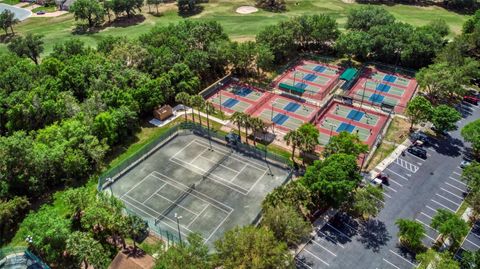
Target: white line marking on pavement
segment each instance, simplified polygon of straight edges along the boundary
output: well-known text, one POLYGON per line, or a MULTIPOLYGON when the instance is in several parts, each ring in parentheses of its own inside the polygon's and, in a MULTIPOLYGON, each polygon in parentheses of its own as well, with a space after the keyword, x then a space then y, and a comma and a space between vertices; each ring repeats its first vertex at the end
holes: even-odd
POLYGON ((386 186, 387 188, 395 192, 396 194, 397 191, 391 187, 390 186, 386 186))
POLYGON ((442 190, 450 194, 451 194, 451 195, 463 200, 464 198, 453 193, 443 188, 440 189, 442 190))
POLYGON ((350 237, 344 233, 334 227, 328 223, 325 225, 327 225, 339 233, 343 236, 347 238, 348 239, 350 239, 350 237))
POLYGON ((435 209, 427 205, 426 207, 431 210, 435 212, 438 210, 436 209, 435 209))
POLYGON ((324 261, 320 258, 311 252, 306 249, 304 249, 302 250, 308 253, 319 260, 320 261, 326 265, 329 266, 329 265, 328 263, 324 261))
POLYGON ((401 187, 403 187, 403 185, 399 184, 399 183, 392 179, 390 179, 388 180, 400 186, 401 187))
POLYGON ((437 240, 431 237, 426 233, 424 233, 425 236, 435 242, 437 240))
POLYGON ((457 172, 453 172, 453 174, 455 174, 459 176, 461 176, 461 174, 457 172))
POLYGON ((431 219, 433 218, 429 215, 423 212, 420 212, 421 214, 429 218, 430 219, 431 219))
POLYGON ((389 198, 393 198, 392 197, 384 192, 383 194, 389 198))
POLYGON ((480 245, 477 244, 467 239, 464 240, 475 246, 478 248, 480 248, 480 245))
POLYGON ((332 255, 336 257, 337 255, 331 251, 320 244, 313 240, 312 241, 312 242, 319 246, 328 252, 332 255))
POLYGON ((465 186, 466 186, 466 183, 463 182, 458 180, 459 179, 456 179, 450 176, 449 178, 465 186))
POLYGON ((413 176, 412 175, 407 173, 406 175, 409 177, 413 176))
POLYGON ((332 243, 341 247, 341 248, 345 248, 344 246, 336 242, 338 241, 328 235, 319 230, 317 232, 322 234, 326 237, 332 239, 330 240, 335 241, 332 243))
POLYGON ((462 191, 462 193, 465 191, 453 185, 448 183, 449 182, 446 182, 444 183, 460 191, 462 191))
POLYGON ((437 230, 436 230, 427 224, 416 218, 415 220, 419 222, 428 228, 429 228, 437 232, 437 230))
POLYGON ((299 262, 303 264, 305 266, 311 269, 314 269, 312 267, 302 261, 296 257, 295 259, 299 262))
POLYGON ((398 176, 403 179, 405 179, 407 182, 408 180, 409 179, 405 177, 392 170, 388 168, 385 169, 387 170, 398 176))
POLYGON ((389 251, 391 252, 402 259, 414 266, 418 266, 417 265, 408 260, 395 252, 391 250, 389 251))
POLYGON ((427 148, 427 150, 429 150, 435 152, 435 149, 431 148, 427 148))
POLYGON ((384 261, 390 265, 398 269, 401 269, 399 267, 390 262, 384 258, 383 259, 384 261))
POLYGON ((446 198, 443 196, 437 193, 436 194, 436 195, 447 201, 448 201, 458 206, 459 204, 447 198, 446 198))
POLYGON ((441 206, 453 212, 455 212, 455 211, 442 204, 435 200, 431 199, 429 200, 434 201, 432 202, 436 203, 441 206))

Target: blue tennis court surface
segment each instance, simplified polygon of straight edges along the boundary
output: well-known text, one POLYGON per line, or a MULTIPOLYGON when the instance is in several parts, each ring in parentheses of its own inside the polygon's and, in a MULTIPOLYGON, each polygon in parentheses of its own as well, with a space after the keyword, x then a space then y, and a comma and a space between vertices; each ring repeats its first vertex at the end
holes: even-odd
POLYGON ((384 84, 381 83, 377 85, 376 90, 379 91, 384 92, 388 92, 390 90, 391 86, 384 84))
POLYGON ((347 116, 347 118, 355 121, 360 121, 364 115, 366 113, 353 109, 352 109, 347 116))
POLYGON ((326 70, 326 67, 318 65, 319 66, 316 66, 313 70, 317 72, 322 73, 326 70))
POLYGON ((272 122, 274 122, 274 123, 279 125, 283 125, 283 124, 289 117, 283 114, 278 114, 273 117, 272 122))
POLYGON ((346 131, 350 133, 354 130, 355 126, 353 125, 351 125, 347 123, 341 123, 339 127, 337 128, 336 132, 339 132, 346 131))
POLYGON ((235 99, 231 98, 230 98, 224 102, 223 103, 222 105, 227 108, 231 108, 232 107, 238 103, 239 103, 239 101, 235 99))
POLYGON ((385 81, 393 83, 396 79, 396 76, 390 75, 385 75, 383 79, 385 81))
POLYGON ((307 84, 300 82, 295 84, 297 85, 295 87, 299 88, 304 90, 307 86, 307 84))
POLYGON ((376 103, 381 103, 383 101, 384 97, 383 95, 377 94, 372 94, 369 99, 369 101, 376 103))
POLYGON ((291 112, 295 112, 299 107, 300 109, 300 105, 296 103, 292 102, 288 103, 284 108, 284 110, 291 112))
POLYGON ((314 81, 317 77, 316 75, 310 73, 304 76, 304 80, 310 81, 314 81))
POLYGON ((251 89, 244 87, 242 87, 242 88, 235 91, 235 94, 240 96, 244 97, 251 93, 252 91, 251 89))

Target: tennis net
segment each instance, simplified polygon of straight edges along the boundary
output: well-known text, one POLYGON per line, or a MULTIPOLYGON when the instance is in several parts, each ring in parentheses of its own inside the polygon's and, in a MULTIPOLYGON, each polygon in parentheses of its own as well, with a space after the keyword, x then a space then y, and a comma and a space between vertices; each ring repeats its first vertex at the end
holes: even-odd
POLYGON ((196 184, 194 183, 193 183, 183 192, 170 204, 170 206, 165 209, 158 217, 155 221, 155 225, 156 225, 162 220, 167 217, 168 214, 172 212, 175 207, 181 202, 196 188, 196 184))

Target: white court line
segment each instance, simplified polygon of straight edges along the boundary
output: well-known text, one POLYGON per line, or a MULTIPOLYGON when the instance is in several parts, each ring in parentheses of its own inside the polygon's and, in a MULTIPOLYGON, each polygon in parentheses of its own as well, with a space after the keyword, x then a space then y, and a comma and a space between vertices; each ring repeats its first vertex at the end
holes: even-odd
POLYGON ((444 183, 462 192, 462 193, 465 191, 453 185, 448 183, 449 182, 446 182, 444 183))
POLYGON ((461 174, 457 172, 454 171, 453 174, 455 174, 459 176, 461 176, 461 174))
POLYGON ((329 266, 329 265, 328 263, 324 261, 320 258, 311 252, 306 249, 301 250, 304 251, 308 253, 319 260, 320 261, 326 265, 329 266))
POLYGON ((384 261, 390 265, 398 269, 399 269, 401 268, 397 266, 390 262, 384 258, 383 259, 384 261))
MULTIPOLYGON (((182 208, 194 215, 197 216, 197 213, 196 213, 185 207, 177 203, 174 203, 176 202, 164 197, 163 195, 155 194, 157 196, 171 203, 171 204, 175 204, 175 208, 176 207, 182 208)), ((129 195, 129 197, 133 199, 133 197, 130 197, 129 195)), ((147 205, 146 205, 147 207, 149 206, 147 205)))
POLYGON ((120 195, 120 199, 124 196, 128 194, 131 191, 137 187, 145 180, 151 175, 153 174, 151 173, 146 176, 140 181, 136 184, 129 190, 126 192, 121 196, 120 195))
POLYGON ((463 200, 465 198, 460 196, 459 196, 443 188, 440 189, 448 193, 453 196, 463 200))
POLYGON ((181 149, 178 151, 172 156, 170 157, 173 158, 181 152, 183 151, 193 143, 196 141, 194 140, 191 141, 191 142, 186 145, 181 149))
POLYGON ((204 243, 208 242, 213 235, 214 235, 221 225, 223 225, 223 224, 229 217, 232 212, 231 212, 226 215, 228 216, 225 216, 225 217, 214 230, 210 235, 204 242, 204 243))
POLYGON ((396 192, 398 191, 389 186, 386 186, 386 187, 395 192, 396 192))
POLYGON ((402 175, 401 175, 394 171, 388 168, 385 169, 400 177, 401 178, 406 180, 407 182, 408 180, 408 178, 407 178, 402 175))
POLYGON ((395 252, 391 250, 389 251, 391 252, 402 259, 414 266, 418 266, 417 265, 408 260, 395 252))
POLYGON ((328 252, 332 255, 336 257, 337 255, 328 249, 318 243, 314 240, 312 240, 313 243, 319 246, 328 252))
POLYGON ((296 260, 301 263, 305 266, 311 269, 314 269, 312 267, 302 261, 296 257, 295 258, 296 260))
POLYGON ((466 241, 475 246, 479 248, 480 248, 480 245, 477 244, 473 242, 466 238, 465 241, 466 241))
MULTIPOLYGON (((238 174, 240 172, 236 170, 224 165, 220 163, 219 166, 220 166, 226 169, 238 174)), ((210 162, 214 163, 213 167, 214 166, 220 161, 212 160, 204 156, 199 156, 202 158, 210 162)), ((177 158, 176 159, 181 161, 183 161, 177 158)), ((193 166, 195 165, 191 164, 189 164, 193 166)), ((224 157, 223 155, 222 158, 224 157)))
POLYGON ((143 204, 151 198, 166 185, 168 184, 165 182, 164 183, 164 184, 153 193, 146 199, 142 202, 141 203, 143 204))
POLYGON ((423 212, 420 212, 421 214, 429 218, 430 219, 431 219, 434 218, 429 215, 423 212))
POLYGON ((436 195, 447 201, 448 201, 456 205, 457 206, 459 206, 459 203, 453 201, 437 193, 436 194, 436 195))
POLYGON ((248 191, 248 193, 250 193, 260 180, 267 174, 268 170, 265 170, 263 174, 259 177, 258 178, 248 191))
POLYGON ((248 165, 245 164, 240 170, 241 171, 236 172, 238 173, 228 182, 233 182, 239 174, 241 174, 243 171, 248 165))
POLYGON ((449 208, 435 200, 431 199, 430 200, 439 205, 453 212, 455 212, 455 211, 449 208))
POLYGON ((186 227, 190 227, 197 218, 202 214, 203 214, 203 213, 206 209, 207 208, 208 208, 210 204, 208 204, 198 213, 199 214, 195 216, 186 227))
POLYGON ((327 225, 339 233, 346 238, 350 240, 350 237, 344 233, 334 227, 328 223, 325 224, 327 225))
POLYGON ((435 209, 427 205, 426 207, 431 210, 435 212, 437 212, 437 209, 435 209))
MULTIPOLYGON (((195 192, 205 196, 219 204, 231 210, 228 212, 225 210, 201 198, 194 194, 190 193, 190 195, 191 195, 206 203, 211 205, 216 208, 224 212, 225 213, 230 213, 234 211, 234 209, 226 204, 218 201, 216 199, 212 198, 209 196, 195 190, 192 190, 195 192)), ((190 187, 177 181, 175 181, 171 178, 159 172, 155 171, 154 173, 157 173, 164 177, 169 179, 170 180, 171 180, 177 184, 181 185, 185 187, 185 189, 188 189, 190 187)), ((151 176, 155 177, 158 181, 159 180, 163 182, 166 182, 171 186, 180 190, 183 190, 184 192, 184 189, 180 189, 180 188, 154 175, 151 176)))
POLYGON ((465 186, 466 186, 466 183, 463 182, 458 180, 459 179, 456 179, 450 176, 449 178, 465 186))
MULTIPOLYGON (((336 242, 338 242, 338 241, 332 237, 326 234, 319 230, 317 232, 322 234, 326 237, 329 238, 333 241, 335 241, 330 243, 332 243, 341 247, 341 248, 345 248, 344 246, 336 242)), ((321 238, 324 240, 326 239, 321 238)), ((328 242, 330 242, 329 240, 328 242)))
POLYGON ((404 186, 394 180, 390 178, 389 181, 390 181, 400 186, 401 187, 402 187, 404 186))
MULTIPOLYGON (((193 159, 189 162, 188 163, 190 164, 197 160, 199 157, 203 157, 202 155, 209 149, 207 148, 206 148, 193 159)), ((170 159, 173 158, 179 159, 177 158, 172 156, 170 159)))

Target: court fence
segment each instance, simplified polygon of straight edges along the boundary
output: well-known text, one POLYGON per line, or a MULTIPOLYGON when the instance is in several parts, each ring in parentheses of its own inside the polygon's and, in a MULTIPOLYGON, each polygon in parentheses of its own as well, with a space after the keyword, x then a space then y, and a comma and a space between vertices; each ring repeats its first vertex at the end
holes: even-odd
POLYGON ((215 93, 226 85, 231 82, 232 79, 231 74, 227 74, 227 75, 213 83, 200 92, 199 95, 206 99, 210 96, 215 93))
MULTIPOLYGON (((32 261, 36 266, 35 268, 51 269, 50 268, 50 267, 41 260, 26 247, 22 246, 18 246, 20 247, 9 247, 1 248, 0 251, 0 268, 2 268, 3 264, 7 266, 11 264, 6 259, 11 257, 13 259, 16 257, 20 257, 23 259, 28 259, 32 261)), ((17 264, 19 264, 14 262, 13 260, 12 265, 17 264)))

